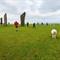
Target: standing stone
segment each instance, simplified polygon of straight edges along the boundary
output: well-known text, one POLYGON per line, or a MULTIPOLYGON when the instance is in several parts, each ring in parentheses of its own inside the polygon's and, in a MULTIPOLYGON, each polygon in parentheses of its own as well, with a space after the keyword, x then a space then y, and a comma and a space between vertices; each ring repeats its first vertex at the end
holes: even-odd
POLYGON ((7 25, 7 14, 5 12, 4 19, 4 25, 8 26, 7 25))
POLYGON ((2 18, 0 18, 0 23, 2 26, 2 18))
POLYGON ((48 25, 48 23, 45 24, 48 25))
POLYGON ((27 21, 27 26, 28 28, 29 24, 27 21))
POLYGON ((33 23, 33 27, 36 27, 35 24, 36 23, 33 23))
POLYGON ((24 26, 25 24, 25 19, 26 13, 25 12, 20 16, 21 22, 21 26, 24 26))
POLYGON ((44 25, 43 21, 41 24, 42 25, 44 25))

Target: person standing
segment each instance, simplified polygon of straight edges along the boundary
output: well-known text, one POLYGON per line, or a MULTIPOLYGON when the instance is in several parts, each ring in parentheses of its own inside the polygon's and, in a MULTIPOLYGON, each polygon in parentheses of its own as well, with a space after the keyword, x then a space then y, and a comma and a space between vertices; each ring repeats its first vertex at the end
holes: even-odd
POLYGON ((18 28, 19 24, 16 20, 14 23, 16 30, 17 32, 18 30, 18 28))

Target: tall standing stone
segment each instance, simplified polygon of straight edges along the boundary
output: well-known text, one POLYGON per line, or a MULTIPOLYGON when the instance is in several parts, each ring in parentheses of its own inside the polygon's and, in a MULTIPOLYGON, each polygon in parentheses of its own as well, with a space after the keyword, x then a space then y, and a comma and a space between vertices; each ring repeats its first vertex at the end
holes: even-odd
POLYGON ((20 17, 21 22, 21 26, 24 26, 25 24, 25 19, 26 13, 24 12, 20 17))
POLYGON ((2 18, 0 18, 0 23, 2 26, 2 18))
POLYGON ((7 14, 5 12, 4 19, 4 25, 7 25, 7 14))

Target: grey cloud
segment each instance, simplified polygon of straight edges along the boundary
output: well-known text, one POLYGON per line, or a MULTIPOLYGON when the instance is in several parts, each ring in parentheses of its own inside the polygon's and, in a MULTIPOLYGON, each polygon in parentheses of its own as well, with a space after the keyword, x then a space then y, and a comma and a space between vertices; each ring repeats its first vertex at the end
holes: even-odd
POLYGON ((0 11, 8 12, 6 13, 16 14, 17 10, 18 9, 14 6, 7 4, 6 4, 4 0, 0 1, 0 8, 1 6, 0 11))
POLYGON ((40 11, 44 13, 48 12, 52 12, 58 10, 60 10, 60 0, 43 0, 43 4, 42 5, 39 9, 40 11))

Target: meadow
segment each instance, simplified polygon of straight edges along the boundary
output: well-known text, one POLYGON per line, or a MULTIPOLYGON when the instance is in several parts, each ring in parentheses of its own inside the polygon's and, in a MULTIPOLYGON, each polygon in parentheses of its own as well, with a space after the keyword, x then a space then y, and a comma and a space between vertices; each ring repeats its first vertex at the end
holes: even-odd
POLYGON ((0 26, 0 60, 60 60, 60 25, 58 24, 54 25, 36 25, 36 26, 34 29, 32 26, 26 27, 27 26, 23 27, 19 27, 18 30, 20 30, 16 32, 16 30, 14 26, 10 26, 4 27, 6 26, 0 26), (51 36, 50 32, 52 28, 56 28, 58 32, 57 39, 52 39, 51 36))

